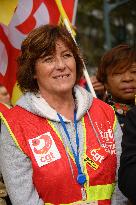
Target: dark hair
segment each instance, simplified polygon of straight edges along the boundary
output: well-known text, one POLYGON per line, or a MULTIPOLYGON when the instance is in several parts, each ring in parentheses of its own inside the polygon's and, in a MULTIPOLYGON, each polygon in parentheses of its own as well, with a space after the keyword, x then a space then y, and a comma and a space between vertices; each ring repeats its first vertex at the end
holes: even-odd
POLYGON ((97 76, 97 78, 100 82, 105 83, 107 82, 107 76, 108 74, 112 74, 114 71, 118 71, 123 70, 121 71, 126 71, 126 70, 131 68, 132 64, 136 62, 136 49, 133 47, 131 47, 127 44, 122 44, 113 48, 109 51, 104 54, 101 59, 100 64, 98 67, 97 76))
POLYGON ((37 28, 35 29, 31 32, 29 34, 26 38, 22 43, 21 48, 21 54, 18 58, 17 63, 18 61, 18 67, 17 78, 18 84, 22 92, 24 93, 28 91, 32 92, 37 93, 39 89, 36 78, 35 80, 34 78, 35 72, 35 64, 37 60, 37 59, 42 58, 49 55, 54 53, 56 48, 56 41, 58 40, 62 40, 65 44, 70 49, 74 56, 76 63, 76 71, 77 75, 76 84, 79 81, 83 71, 83 64, 80 52, 74 41, 71 36, 71 35, 64 26, 50 25, 44 25, 37 28))

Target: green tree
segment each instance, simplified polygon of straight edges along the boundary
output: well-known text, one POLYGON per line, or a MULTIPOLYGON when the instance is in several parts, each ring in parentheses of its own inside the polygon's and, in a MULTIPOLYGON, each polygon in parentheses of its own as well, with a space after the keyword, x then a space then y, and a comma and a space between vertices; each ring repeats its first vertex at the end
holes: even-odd
MULTIPOLYGON (((101 57, 105 51, 105 33, 103 20, 104 16, 103 7, 103 0, 90 0, 92 1, 84 0, 78 0, 78 5, 76 21, 77 33, 77 39, 79 46, 81 49, 85 59, 87 67, 90 73, 95 71, 90 69, 96 67, 97 67, 99 63, 99 61, 101 57)), ((128 2, 122 5, 117 7, 112 11, 110 13, 110 22, 112 42, 112 47, 118 44, 126 42, 127 43, 134 44, 136 41, 136 1, 132 0, 129 0, 128 2)), ((114 3, 118 0, 109 0, 109 3, 114 3)))

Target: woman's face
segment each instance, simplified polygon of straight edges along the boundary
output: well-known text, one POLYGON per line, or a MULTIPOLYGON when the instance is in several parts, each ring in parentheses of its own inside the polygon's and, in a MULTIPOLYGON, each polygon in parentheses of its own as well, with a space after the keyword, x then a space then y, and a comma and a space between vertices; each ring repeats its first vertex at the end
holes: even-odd
POLYGON ((56 43, 56 50, 54 54, 52 55, 46 56, 46 57, 42 59, 38 59, 35 66, 36 73, 34 77, 37 79, 37 84, 38 82, 39 89, 42 94, 50 94, 48 95, 57 94, 63 94, 67 92, 71 92, 76 80, 76 62, 72 52, 70 50, 60 39, 56 43))
POLYGON ((134 101, 135 96, 136 92, 136 63, 134 63, 131 67, 130 69, 123 71, 124 70, 118 71, 114 71, 114 73, 109 73, 107 76, 107 83, 105 85, 106 89, 112 94, 113 98, 117 100, 122 103, 126 103, 132 101, 134 101))

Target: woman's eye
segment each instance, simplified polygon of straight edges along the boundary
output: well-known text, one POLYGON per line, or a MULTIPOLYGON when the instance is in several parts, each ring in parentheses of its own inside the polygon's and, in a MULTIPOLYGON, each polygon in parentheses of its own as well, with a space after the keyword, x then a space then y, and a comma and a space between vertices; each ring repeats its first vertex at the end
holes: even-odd
POLYGON ((53 57, 46 57, 48 58, 44 58, 43 61, 43 62, 50 63, 53 61, 53 57))
POLYGON ((132 70, 131 73, 136 73, 136 70, 132 70))
POLYGON ((120 72, 116 73, 118 72, 112 74, 114 75, 112 76, 121 75, 123 73, 118 73, 120 72))
POLYGON ((65 58, 73 57, 72 53, 65 53, 64 55, 64 59, 65 58))

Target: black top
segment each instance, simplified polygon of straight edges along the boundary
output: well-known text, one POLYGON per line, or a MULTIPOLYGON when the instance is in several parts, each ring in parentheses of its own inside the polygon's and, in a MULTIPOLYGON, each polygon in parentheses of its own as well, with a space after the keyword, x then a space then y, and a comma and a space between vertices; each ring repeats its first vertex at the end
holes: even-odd
POLYGON ((122 147, 122 151, 120 164, 119 173, 119 187, 123 194, 131 200, 134 205, 136 205, 136 107, 135 105, 132 109, 127 112, 124 126, 123 130, 122 147))
POLYGON ((119 123, 122 129, 123 129, 123 128, 125 121, 126 114, 128 111, 129 110, 133 107, 134 107, 134 104, 126 104, 120 103, 112 99, 112 97, 108 97, 105 101, 107 103, 112 106, 114 110, 117 117, 119 123))

